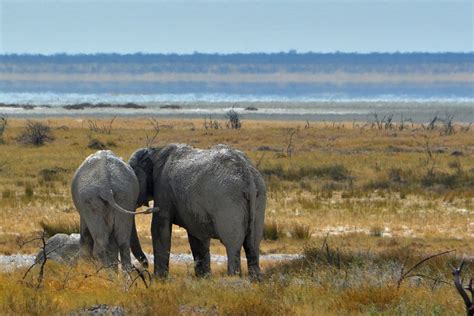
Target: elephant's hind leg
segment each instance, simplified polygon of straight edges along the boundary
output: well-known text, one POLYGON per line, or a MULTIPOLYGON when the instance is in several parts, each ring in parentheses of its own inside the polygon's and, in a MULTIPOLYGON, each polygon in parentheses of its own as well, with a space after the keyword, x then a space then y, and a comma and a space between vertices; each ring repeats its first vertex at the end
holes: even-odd
POLYGON ((105 221, 103 216, 104 210, 97 207, 93 208, 89 208, 83 211, 80 215, 84 215, 84 218, 87 224, 87 227, 93 239, 93 255, 105 268, 110 266, 115 262, 111 262, 111 257, 110 253, 113 247, 110 243, 110 239, 112 232, 113 227, 109 227, 105 221))
POLYGON ((244 248, 246 255, 249 275, 252 280, 256 280, 261 281, 261 273, 259 263, 259 246, 254 242, 252 234, 247 234, 244 243, 244 248))
POLYGON ((226 249, 228 261, 228 274, 231 275, 241 274, 241 263, 240 256, 241 250, 245 237, 245 229, 244 225, 245 219, 245 212, 240 207, 233 205, 227 207, 227 212, 218 214, 215 220, 215 227, 219 238, 224 245, 226 249))
POLYGON ((130 252, 130 236, 132 232, 133 224, 132 220, 129 215, 125 214, 115 214, 114 237, 118 247, 118 251, 120 254, 120 260, 125 271, 131 271, 132 268, 130 252))
POLYGON ((83 217, 81 215, 80 220, 80 242, 81 252, 83 256, 87 258, 91 258, 92 257, 93 247, 93 239, 91 234, 83 217))
POLYGON ((195 266, 195 275, 198 277, 202 277, 211 274, 210 259, 210 253, 209 249, 210 243, 210 239, 204 240, 205 241, 200 240, 193 236, 188 232, 188 238, 189 242, 192 252, 194 260, 195 266))

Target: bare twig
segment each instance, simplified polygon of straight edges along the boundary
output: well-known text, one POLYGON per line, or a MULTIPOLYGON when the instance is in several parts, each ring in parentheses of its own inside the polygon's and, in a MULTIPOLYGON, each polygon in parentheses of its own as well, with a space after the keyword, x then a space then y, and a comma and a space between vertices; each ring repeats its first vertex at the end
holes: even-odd
POLYGON ((139 277, 142 280, 146 288, 148 288, 151 283, 152 278, 151 275, 148 270, 141 270, 136 267, 135 266, 133 270, 137 272, 138 273, 137 275, 132 281, 128 287, 127 291, 128 290, 131 290, 130 289, 139 277), (149 282, 148 284, 145 278, 145 274, 146 274, 149 280, 149 282))

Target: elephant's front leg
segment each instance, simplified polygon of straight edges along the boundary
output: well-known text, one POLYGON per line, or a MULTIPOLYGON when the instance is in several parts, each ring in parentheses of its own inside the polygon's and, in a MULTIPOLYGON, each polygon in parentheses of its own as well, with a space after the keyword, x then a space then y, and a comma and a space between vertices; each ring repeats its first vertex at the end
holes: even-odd
POLYGON ((168 276, 169 266, 170 251, 171 243, 172 221, 170 216, 164 212, 154 213, 152 218, 152 222, 151 229, 153 245, 154 261, 154 272, 155 276, 162 277, 168 276))
POLYGON ((210 239, 204 240, 205 241, 200 240, 193 236, 188 232, 188 238, 189 242, 192 252, 194 260, 195 266, 195 275, 198 277, 202 277, 207 275, 211 273, 210 260, 210 253, 209 249, 210 243, 210 239))

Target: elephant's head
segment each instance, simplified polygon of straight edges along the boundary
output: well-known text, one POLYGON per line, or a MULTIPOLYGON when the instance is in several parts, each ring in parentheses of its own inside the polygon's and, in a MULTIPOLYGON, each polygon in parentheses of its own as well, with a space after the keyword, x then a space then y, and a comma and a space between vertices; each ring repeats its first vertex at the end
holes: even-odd
POLYGON ((153 158, 160 149, 154 148, 143 148, 134 152, 129 160, 129 164, 133 169, 138 179, 140 192, 137 202, 137 207, 144 206, 144 205, 148 206, 149 201, 153 199, 154 190, 153 173, 154 164, 153 162, 153 158))

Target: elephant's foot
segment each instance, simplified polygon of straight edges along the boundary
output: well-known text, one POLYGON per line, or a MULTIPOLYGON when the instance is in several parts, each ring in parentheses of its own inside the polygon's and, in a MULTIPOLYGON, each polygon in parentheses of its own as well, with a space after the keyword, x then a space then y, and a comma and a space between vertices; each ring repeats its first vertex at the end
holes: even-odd
POLYGON ((263 281, 263 277, 262 274, 258 268, 258 271, 251 269, 249 271, 249 275, 250 281, 255 282, 261 282, 263 281))
POLYGON ((167 279, 169 275, 168 271, 154 271, 154 277, 157 279, 163 279, 161 280, 167 279))

